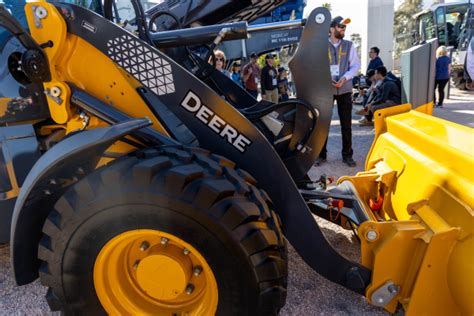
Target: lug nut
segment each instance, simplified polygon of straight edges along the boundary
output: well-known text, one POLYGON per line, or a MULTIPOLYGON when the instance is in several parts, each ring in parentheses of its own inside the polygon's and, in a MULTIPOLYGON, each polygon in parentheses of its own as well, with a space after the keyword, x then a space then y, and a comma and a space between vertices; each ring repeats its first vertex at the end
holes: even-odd
POLYGON ((186 294, 191 295, 193 292, 195 288, 193 284, 191 284, 191 283, 187 285, 186 290, 186 294))
POLYGON ((168 243, 169 239, 164 237, 162 237, 160 241, 160 242, 162 245, 166 245, 168 243))
POLYGON ((366 239, 369 241, 373 241, 377 239, 378 237, 378 235, 376 231, 374 230, 370 230, 368 231, 367 231, 366 235, 366 239))
POLYGON ((201 266, 197 266, 195 267, 193 272, 195 276, 199 276, 202 272, 202 270, 203 270, 201 266))
POLYGON ((138 267, 140 261, 138 260, 137 259, 134 263, 133 267, 136 271, 138 267))
POLYGON ((184 255, 189 255, 190 251, 186 248, 184 248, 183 251, 184 255))
POLYGON ((147 241, 143 241, 140 246, 140 250, 142 251, 146 251, 150 246, 150 245, 147 241))

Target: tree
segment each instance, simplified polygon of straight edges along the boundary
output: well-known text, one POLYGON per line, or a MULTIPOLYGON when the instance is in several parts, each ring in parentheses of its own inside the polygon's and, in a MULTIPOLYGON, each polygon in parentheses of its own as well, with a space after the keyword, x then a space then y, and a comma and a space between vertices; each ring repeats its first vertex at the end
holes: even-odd
POLYGON ((331 9, 331 4, 326 2, 327 3, 323 3, 322 6, 323 7, 329 10, 330 12, 332 8, 331 9))
POLYGON ((423 0, 405 0, 403 2, 395 13, 394 20, 394 27, 395 49, 395 56, 399 57, 402 51, 407 49, 412 46, 413 40, 413 34, 416 30, 416 21, 413 15, 421 11, 422 9, 423 0))
POLYGON ((360 59, 361 55, 361 49, 362 39, 360 34, 358 33, 354 33, 350 35, 351 41, 353 42, 356 49, 357 53, 360 59))

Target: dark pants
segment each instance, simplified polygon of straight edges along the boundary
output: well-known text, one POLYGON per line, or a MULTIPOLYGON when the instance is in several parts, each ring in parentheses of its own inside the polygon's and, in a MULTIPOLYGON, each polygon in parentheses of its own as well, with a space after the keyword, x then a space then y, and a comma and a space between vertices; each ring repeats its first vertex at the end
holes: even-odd
POLYGON ((258 90, 253 90, 246 88, 246 91, 250 94, 256 99, 257 99, 258 95, 258 90))
MULTIPOLYGON (((343 159, 347 158, 351 158, 353 154, 352 145, 352 132, 351 128, 352 118, 352 100, 351 93, 348 93, 340 95, 335 95, 334 99, 337 103, 338 114, 340 120, 342 139, 342 155, 343 159)), ((326 159, 327 157, 327 139, 320 153, 319 157, 326 159)))
MULTIPOLYGON (((444 79, 442 80, 435 80, 435 90, 438 89, 439 99, 439 100, 438 104, 442 106, 443 104, 444 99, 445 95, 444 91, 446 86, 449 81, 449 79, 444 79)), ((434 95, 434 102, 436 106, 436 92, 434 95)))

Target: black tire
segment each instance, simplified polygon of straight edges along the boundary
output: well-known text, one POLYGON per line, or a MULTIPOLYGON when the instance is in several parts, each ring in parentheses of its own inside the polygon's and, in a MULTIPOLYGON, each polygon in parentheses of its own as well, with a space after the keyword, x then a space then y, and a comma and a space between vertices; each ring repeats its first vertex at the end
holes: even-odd
POLYGON ((219 290, 218 315, 276 315, 286 302, 287 262, 286 244, 281 232, 279 219, 271 209, 271 205, 266 193, 256 188, 254 179, 244 171, 234 168, 234 164, 224 158, 200 149, 169 147, 146 150, 133 155, 121 158, 106 166, 96 170, 74 185, 59 199, 44 225, 43 236, 39 246, 38 255, 42 263, 40 270, 40 282, 49 288, 46 297, 52 310, 60 310, 66 314, 96 315, 105 313, 96 295, 93 283, 93 268, 95 259, 103 246, 116 235, 134 229, 157 229, 174 235, 191 244, 205 257, 215 275, 219 290))

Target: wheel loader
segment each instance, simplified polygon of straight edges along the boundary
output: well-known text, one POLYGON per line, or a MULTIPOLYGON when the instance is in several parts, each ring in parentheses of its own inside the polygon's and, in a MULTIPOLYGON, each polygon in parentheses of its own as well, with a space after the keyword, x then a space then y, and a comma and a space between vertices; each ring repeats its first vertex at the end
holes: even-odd
POLYGON ((227 39, 244 38, 253 31, 245 22, 150 33, 145 26, 138 34, 82 6, 61 2, 31 1, 24 6, 29 32, 6 9, 0 6, 0 25, 13 35, 2 46, 2 91, 18 90, 19 97, 2 99, 0 168, 2 215, 14 204, 10 242, 14 277, 19 286, 38 279, 48 288, 46 299, 51 309, 67 314, 244 315, 276 314, 285 305, 288 267, 286 240, 292 245, 310 267, 328 279, 366 297, 369 303, 393 312, 402 307, 408 315, 473 314, 474 268, 472 257, 474 241, 472 130, 422 113, 406 104, 375 112, 375 139, 366 161, 366 171, 338 179, 337 186, 326 188, 326 181, 312 182, 306 176, 327 137, 333 105, 326 44, 331 14, 324 8, 315 9, 306 20, 297 52, 290 63, 299 99, 279 104, 258 101, 228 89, 212 72, 212 45, 227 39), (360 239, 361 263, 349 261, 327 242, 312 213, 355 231, 360 239), (187 54, 173 53, 174 47, 190 46, 187 54), (201 43, 208 45, 207 51, 192 49, 201 43))

